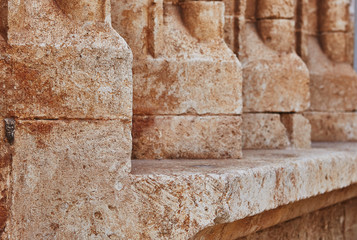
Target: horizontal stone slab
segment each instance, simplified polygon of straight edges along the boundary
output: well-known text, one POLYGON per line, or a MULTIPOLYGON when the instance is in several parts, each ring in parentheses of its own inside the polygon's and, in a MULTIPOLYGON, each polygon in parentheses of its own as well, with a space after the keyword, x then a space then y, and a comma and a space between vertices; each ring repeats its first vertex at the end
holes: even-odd
POLYGON ((203 159, 212 158, 216 159, 237 158, 242 157, 241 144, 242 133, 241 128, 242 121, 240 116, 133 116, 133 159, 163 159, 167 158, 174 159, 203 159))

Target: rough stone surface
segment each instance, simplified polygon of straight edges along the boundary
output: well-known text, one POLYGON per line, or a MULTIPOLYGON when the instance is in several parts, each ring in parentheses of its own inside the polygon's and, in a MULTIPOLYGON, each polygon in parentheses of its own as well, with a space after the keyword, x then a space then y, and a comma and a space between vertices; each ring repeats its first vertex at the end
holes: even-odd
POLYGON ((133 69, 134 87, 134 114, 159 115, 166 114, 240 114, 242 111, 242 99, 241 95, 242 87, 239 80, 242 78, 242 71, 237 67, 238 61, 216 62, 208 60, 187 60, 182 62, 175 60, 156 59, 146 61, 140 65, 136 64, 133 69))
MULTIPOLYGON (((192 239, 219 240, 236 240, 239 238, 247 236, 251 237, 255 236, 259 233, 268 232, 280 225, 287 225, 288 221, 294 221, 294 219, 314 213, 319 212, 320 210, 357 197, 357 183, 348 187, 312 197, 295 202, 249 217, 227 224, 218 224, 212 227, 207 228, 195 235, 192 239)), ((277 236, 273 236, 268 239, 288 239, 285 234, 277 234, 277 236)), ((346 219, 345 226, 351 226, 346 219)), ((357 221, 351 219, 352 226, 357 221)), ((351 215, 356 214, 352 208, 351 215)), ((313 224, 311 225, 315 226, 317 225, 313 224)))
MULTIPOLYGON (((246 237, 237 239, 238 240, 257 240, 280 239, 284 240, 319 239, 333 240, 340 239, 352 240, 357 238, 357 233, 349 232, 345 230, 345 225, 348 221, 348 216, 357 215, 357 209, 349 207, 353 204, 357 205, 357 199, 353 199, 353 200, 332 206, 303 216, 293 220, 256 233, 246 237), (351 210, 348 212, 345 210, 351 210)), ((357 224, 357 219, 354 219, 354 224, 357 224)))
MULTIPOLYGON (((165 119, 165 124, 159 127, 165 134, 167 142, 163 141, 154 144, 154 140, 146 136, 134 134, 134 151, 133 156, 141 158, 160 158, 189 157, 196 158, 239 157, 241 144, 237 122, 231 121, 231 125, 227 125, 226 116, 235 116, 242 113, 242 75, 241 66, 235 55, 224 42, 224 3, 215 1, 153 1, 144 0, 132 2, 112 0, 113 26, 127 41, 133 49, 134 56, 133 77, 134 96, 133 101, 133 114, 139 118, 144 117, 159 119, 165 119), (207 144, 202 141, 202 136, 212 136, 215 140, 218 135, 208 128, 197 126, 201 135, 192 134, 189 141, 182 134, 178 134, 172 127, 177 125, 176 119, 188 119, 180 121, 194 131, 188 124, 192 119, 185 115, 216 119, 222 118, 221 122, 229 129, 235 129, 234 133, 228 136, 238 136, 238 139, 225 140, 224 149, 218 150, 219 143, 213 147, 211 139, 207 144), (198 146, 203 147, 198 152, 198 146)), ((145 132, 158 138, 154 129, 146 129, 145 132)))
POLYGON ((285 127, 286 127, 290 142, 290 146, 294 148, 302 148, 302 149, 311 147, 311 126, 309 120, 302 115, 300 114, 283 114, 282 113, 281 120, 285 127))
POLYGON ((312 141, 357 141, 357 113, 347 113, 337 112, 333 113, 323 112, 307 112, 303 114, 310 121, 312 129, 312 141))
POLYGON ((241 128, 242 121, 240 116, 218 116, 214 117, 210 116, 155 116, 147 117, 135 116, 133 119, 133 158, 138 159, 215 159, 238 158, 242 158, 241 145, 241 139, 242 137, 241 128))
POLYGON ((281 121, 279 114, 243 114, 243 149, 268 149, 285 148, 289 146, 290 144, 286 128, 281 121))
POLYGON ((243 67, 243 96, 244 112, 298 112, 303 111, 309 107, 309 75, 307 67, 295 53, 284 54, 280 54, 267 46, 262 41, 259 37, 254 25, 250 24, 246 24, 244 38, 244 51, 241 59, 243 67))
POLYGON ((357 75, 352 66, 347 63, 334 63, 323 53, 316 38, 310 37, 309 40, 309 58, 306 65, 309 67, 311 79, 310 87, 311 95, 311 111, 353 111, 357 109, 357 75))
POLYGON ((261 38, 265 45, 279 52, 290 52, 294 51, 295 47, 295 21, 291 20, 283 19, 265 19, 257 21, 257 28, 261 38), (282 33, 283 35, 285 37, 282 37, 282 33))
POLYGON ((325 0, 323 1, 318 1, 318 9, 319 7, 318 14, 319 21, 318 23, 320 32, 327 32, 346 31, 349 23, 349 8, 350 0, 325 0))
POLYGON ((16 130, 13 163, 11 220, 6 230, 10 239, 40 239, 49 238, 68 239, 79 238, 86 239, 97 238, 98 232, 103 237, 113 226, 113 221, 116 228, 121 225, 114 217, 107 219, 105 210, 110 212, 112 208, 120 207, 115 203, 116 195, 121 187, 119 180, 120 176, 125 175, 130 171, 130 161, 131 145, 130 122, 114 121, 73 121, 18 121, 16 130), (109 221, 106 228, 102 223, 104 218, 109 221))
POLYGON ((131 52, 124 40, 111 28, 109 23, 94 22, 83 26, 76 21, 72 21, 64 15, 54 1, 42 0, 34 4, 34 1, 27 1, 19 5, 16 1, 9 1, 9 26, 7 43, 2 48, 0 69, 3 82, 1 89, 2 96, 0 103, 5 110, 0 112, 2 116, 15 116, 21 118, 43 118, 47 119, 70 118, 92 118, 99 119, 104 118, 115 119, 131 117, 132 104, 130 100, 132 95, 131 64, 131 52))
POLYGON ((294 13, 295 5, 295 1, 297 0, 257 0, 257 11, 256 15, 258 19, 267 18, 275 18, 290 19, 294 18, 295 12, 294 13))

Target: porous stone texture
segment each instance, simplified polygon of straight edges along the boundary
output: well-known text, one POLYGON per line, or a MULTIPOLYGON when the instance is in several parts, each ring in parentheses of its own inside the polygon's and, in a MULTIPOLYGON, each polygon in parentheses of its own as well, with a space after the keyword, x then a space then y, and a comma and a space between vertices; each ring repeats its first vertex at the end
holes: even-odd
POLYGON ((295 11, 295 0, 256 0, 257 2, 257 10, 256 17, 260 19, 264 18, 279 19, 290 19, 294 18, 295 14, 294 9, 295 11))
POLYGON ((243 149, 278 149, 290 147, 293 148, 311 148, 311 127, 309 121, 300 114, 286 114, 278 115, 280 114, 253 113, 249 114, 245 113, 243 116, 243 149))
POLYGON ((113 227, 118 228, 121 224, 113 214, 120 205, 116 200, 121 188, 120 177, 126 175, 130 170, 131 138, 130 123, 117 120, 99 121, 74 120, 68 121, 24 121, 17 121, 14 150, 13 162, 11 219, 6 229, 9 239, 44 239, 48 238, 69 239, 77 238, 86 239, 109 237, 113 227), (113 213, 108 219, 106 211, 113 213))
POLYGON ((279 114, 243 114, 243 149, 270 149, 285 148, 290 145, 286 127, 284 125, 281 121, 279 114))
MULTIPOLYGON (((267 233, 279 226, 285 226, 294 219, 300 218, 313 213, 321 212, 321 209, 327 208, 342 202, 346 202, 350 199, 356 198, 357 194, 357 183, 348 187, 312 197, 295 202, 249 217, 227 224, 220 224, 207 228, 195 235, 192 239, 200 239, 211 240, 215 239, 226 240, 236 240, 246 236, 251 237, 267 233)), ((357 223, 353 218, 347 221, 347 212, 346 214, 346 222, 342 224, 349 227, 345 227, 345 233, 357 223)), ((272 236, 268 239, 290 239, 284 234, 277 234, 277 236, 272 236)), ((300 236, 304 236, 304 232, 301 228, 299 231, 300 236)), ((356 214, 355 210, 351 209, 350 215, 356 214)), ((317 228, 317 224, 312 224, 313 227, 317 228)), ((348 206, 349 202, 343 205, 348 206)), ((326 216, 328 219, 332 215, 326 216)), ((303 237, 300 239, 307 239, 303 237)), ((315 234, 318 235, 319 231, 315 234)), ((339 219, 342 221, 345 219, 339 219)))
POLYGON ((37 118, 54 119, 63 118, 108 119, 131 118, 132 110, 132 102, 131 55, 130 49, 123 39, 110 27, 109 23, 94 22, 86 25, 70 19, 63 14, 54 1, 45 0, 39 2, 27 1, 21 4, 15 1, 9 1, 9 14, 8 18, 9 26, 7 42, 2 47, 1 75, 3 80, 1 91, 3 97, 0 100, 3 109, 1 116, 15 116, 21 118, 37 118), (32 18, 35 14, 38 18, 32 18))
POLYGON ((165 158, 180 159, 206 159, 212 158, 216 159, 237 158, 242 158, 241 144, 242 140, 241 126, 242 122, 241 117, 237 116, 167 116, 135 116, 133 119, 133 159, 161 159, 165 158))
POLYGON ((280 224, 271 228, 249 235, 249 236, 237 239, 238 240, 257 240, 280 239, 284 240, 321 239, 331 240, 336 239, 341 239, 352 240, 357 238, 357 231, 353 232, 353 227, 357 224, 357 220, 355 217, 353 222, 350 222, 351 216, 357 216, 357 211, 356 207, 352 207, 352 205, 357 205, 357 199, 355 199, 326 208, 300 217, 288 222, 280 224))
POLYGON ((227 121, 228 116, 239 116, 242 112, 242 75, 241 66, 237 58, 225 43, 223 38, 224 28, 224 2, 208 1, 151 1, 147 0, 135 1, 124 1, 112 0, 112 17, 113 27, 126 39, 134 54, 133 79, 134 86, 133 113, 139 119, 152 119, 162 122, 162 126, 156 126, 152 129, 142 126, 143 122, 134 120, 134 129, 146 129, 140 134, 134 133, 134 142, 133 157, 138 158, 172 158, 181 157, 204 158, 231 157, 236 158, 241 156, 240 125, 235 121, 227 121), (234 129, 231 140, 212 130, 218 128, 217 124, 207 123, 212 129, 202 126, 197 122, 199 130, 195 134, 192 126, 187 125, 193 119, 187 115, 193 116, 197 119, 217 119, 221 118, 220 122, 229 129, 234 129), (177 118, 184 125, 193 130, 188 143, 185 134, 178 134, 174 126, 178 125, 177 118), (225 139, 223 149, 217 150, 222 143, 213 144, 212 139, 225 139), (161 139, 160 133, 164 133, 164 138, 155 143, 155 139, 161 139), (204 142, 202 136, 209 136, 210 140, 204 142))
POLYGON ((353 112, 349 113, 331 112, 307 112, 303 114, 310 121, 312 130, 312 141, 357 141, 357 113, 353 112))
POLYGON ((283 123, 287 130, 287 132, 290 142, 290 146, 294 148, 302 148, 302 149, 311 147, 311 125, 308 119, 303 116, 304 115, 298 114, 282 114, 281 119, 282 123, 283 123))

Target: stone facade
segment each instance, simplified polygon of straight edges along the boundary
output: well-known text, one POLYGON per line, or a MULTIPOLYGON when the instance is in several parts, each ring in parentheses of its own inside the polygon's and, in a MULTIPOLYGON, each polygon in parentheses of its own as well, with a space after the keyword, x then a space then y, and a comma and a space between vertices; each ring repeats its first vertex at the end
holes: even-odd
POLYGON ((279 235, 281 239, 328 237, 356 238, 355 200, 335 205, 357 197, 357 144, 347 142, 357 141, 357 73, 352 69, 353 27, 348 12, 349 0, 226 0, 220 1, 184 0, 0 0, 0 239, 236 239, 242 237, 256 239, 279 235), (314 220, 335 225, 327 230, 318 224, 307 230, 314 220), (311 139, 319 142, 338 141, 345 143, 311 143, 311 139), (293 217, 298 228, 291 230, 293 217), (320 210, 334 205, 330 210, 320 210))

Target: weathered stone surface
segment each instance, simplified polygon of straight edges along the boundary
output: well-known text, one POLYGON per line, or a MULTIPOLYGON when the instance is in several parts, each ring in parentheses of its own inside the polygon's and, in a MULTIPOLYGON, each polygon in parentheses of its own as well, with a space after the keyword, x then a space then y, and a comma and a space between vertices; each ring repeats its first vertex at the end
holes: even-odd
POLYGON ((343 32, 328 32, 330 33, 325 33, 321 34, 319 38, 322 50, 332 61, 337 62, 346 62, 348 61, 347 56, 347 40, 348 34, 347 34, 343 32))
MULTIPOLYGON (((51 130, 49 143, 55 143, 53 148, 47 147, 32 154, 37 145, 35 136, 27 129, 33 122, 21 122, 16 138, 18 144, 26 143, 27 148, 15 155, 13 183, 14 191, 11 224, 7 229, 13 239, 55 238, 62 239, 118 238, 123 239, 188 239, 204 228, 218 224, 232 222, 292 202, 344 187, 357 182, 357 144, 344 144, 318 145, 318 149, 306 150, 275 150, 247 151, 243 160, 166 160, 156 161, 134 160, 132 175, 121 175, 117 170, 118 160, 99 157, 100 152, 92 159, 87 152, 103 149, 95 145, 96 141, 83 137, 91 135, 74 130, 64 133, 60 123, 51 130), (73 152, 68 148, 63 148, 59 145, 66 142, 71 143, 78 152, 73 152), (54 134, 57 128, 61 134, 54 134), (45 154, 46 149, 53 154, 45 154), (47 157, 41 158, 42 152, 47 157), (49 161, 51 155, 53 160, 49 161)), ((112 132, 119 131, 117 127, 108 129, 109 133, 101 131, 93 133, 94 126, 88 126, 92 137, 97 134, 108 136, 112 132)), ((121 134, 114 134, 116 138, 121 134)))
POLYGON ((329 112, 307 112, 303 115, 310 120, 312 131, 312 141, 357 141, 357 113, 329 112))
MULTIPOLYGON (((107 220, 108 228, 100 228, 95 224, 102 221, 102 217, 106 217, 103 208, 110 212, 111 204, 115 202, 115 192, 120 190, 119 178, 130 171, 131 138, 130 129, 130 122, 116 121, 18 121, 16 131, 14 149, 12 183, 13 193, 12 197, 11 220, 7 229, 10 239, 39 239, 48 238, 71 239, 78 237, 84 239, 93 238, 100 233, 100 237, 113 226, 109 222, 116 221, 114 217, 107 220)), ((121 226, 118 221, 116 227, 121 226)))
POLYGON ((180 4, 181 8, 182 18, 185 25, 189 30, 192 36, 196 37, 200 41, 208 41, 216 39, 223 39, 224 15, 224 3, 220 2, 192 1, 187 1, 180 4))
POLYGON ((291 52, 295 50, 295 21, 291 20, 283 19, 266 19, 257 21, 257 27, 259 34, 265 45, 279 52, 291 52))
POLYGON ((246 24, 243 43, 243 51, 240 58, 243 66, 243 94, 244 112, 299 112, 303 111, 309 107, 309 75, 307 67, 299 57, 295 53, 283 54, 277 52, 265 45, 259 37, 257 30, 253 24, 246 24))
MULTIPOLYGON (((350 239, 348 240, 356 239, 357 235, 346 236, 346 232, 344 228, 345 227, 347 212, 345 212, 345 207, 349 204, 357 204, 357 199, 352 200, 352 201, 339 204, 308 214, 265 230, 250 235, 246 237, 237 239, 238 240, 258 240, 281 239, 287 240, 316 239, 324 239, 328 240, 339 239, 350 239)), ((357 211, 355 210, 349 214, 357 216, 357 211)), ((224 237, 220 239, 229 239, 224 237)))
POLYGON ((134 114, 181 114, 186 113, 209 114, 240 114, 242 111, 242 99, 241 94, 242 88, 241 83, 242 75, 241 70, 237 67, 240 66, 239 61, 227 62, 201 60, 183 61, 156 59, 158 60, 148 60, 141 65, 136 65, 133 70, 134 84, 134 114))
POLYGON ((225 16, 224 34, 224 39, 228 46, 232 51, 234 51, 235 43, 235 32, 236 34, 235 27, 235 20, 236 20, 234 16, 225 16))
POLYGON ((302 148, 302 149, 311 147, 311 126, 308 119, 307 119, 300 114, 282 114, 281 116, 281 120, 284 125, 286 128, 287 132, 290 142, 290 146, 294 148, 302 148))
POLYGON ((263 114, 254 113, 250 114, 243 114, 243 128, 242 126, 243 134, 243 149, 268 149, 285 148, 289 146, 290 144, 286 127, 282 124, 279 114, 263 114))
POLYGON ((353 69, 352 66, 347 63, 334 63, 325 55, 320 46, 317 39, 313 37, 308 38, 309 57, 307 60, 307 65, 310 71, 311 80, 310 81, 311 103, 311 111, 353 111, 357 109, 357 75, 353 69))
POLYGON ((325 0, 323 1, 319 1, 318 4, 319 9, 318 13, 319 23, 318 21, 320 33, 321 32, 344 31, 346 31, 349 23, 349 9, 350 0, 325 0))
POLYGON ((138 116, 134 116, 133 121, 133 158, 138 159, 210 159, 242 158, 241 145, 241 140, 242 136, 241 130, 241 118, 238 116, 150 116, 144 117, 138 116))
POLYGON ((294 18, 295 12, 295 7, 296 1, 294 0, 257 0, 257 10, 256 14, 257 18, 261 19, 266 18, 275 18, 290 19, 294 18))
MULTIPOLYGON (((123 39, 110 27, 110 23, 103 23, 97 22, 83 26, 79 23, 66 17, 53 0, 45 0, 39 1, 27 1, 21 4, 14 1, 9 1, 8 32, 8 44, 2 52, 2 96, 0 103, 5 110, 1 112, 1 116, 15 116, 19 118, 44 118, 48 119, 69 118, 116 119, 125 118, 129 119, 132 112, 132 104, 130 100, 132 95, 131 65, 132 60, 131 51, 123 39)), ((76 2, 83 5, 82 1, 76 2)))
MULTIPOLYGON (((249 217, 227 224, 219 224, 205 229, 193 237, 193 239, 202 239, 209 240, 213 239, 228 240, 236 240, 246 236, 251 237, 262 236, 266 236, 266 233, 271 232, 280 227, 289 225, 289 222, 297 221, 291 219, 303 218, 307 215, 313 215, 322 211, 326 211, 320 209, 329 208, 339 208, 348 207, 350 202, 356 201, 357 193, 357 183, 348 187, 330 192, 306 199, 305 199, 267 211, 257 215, 249 217), (356 199, 346 202, 346 201, 353 198, 356 199), (343 204, 337 204, 343 202, 343 204)), ((285 238, 286 235, 277 233, 277 235, 268 239, 291 239, 289 238, 285 238)), ((346 230, 347 219, 345 222, 340 218, 339 224, 344 224, 346 230)), ((352 210, 351 215, 357 212, 352 210)), ((303 230, 298 233, 303 235, 303 230)), ((328 215, 327 218, 332 216, 328 215)), ((351 222, 355 222, 353 219, 351 222)), ((316 224, 313 224, 316 228, 316 224)))

